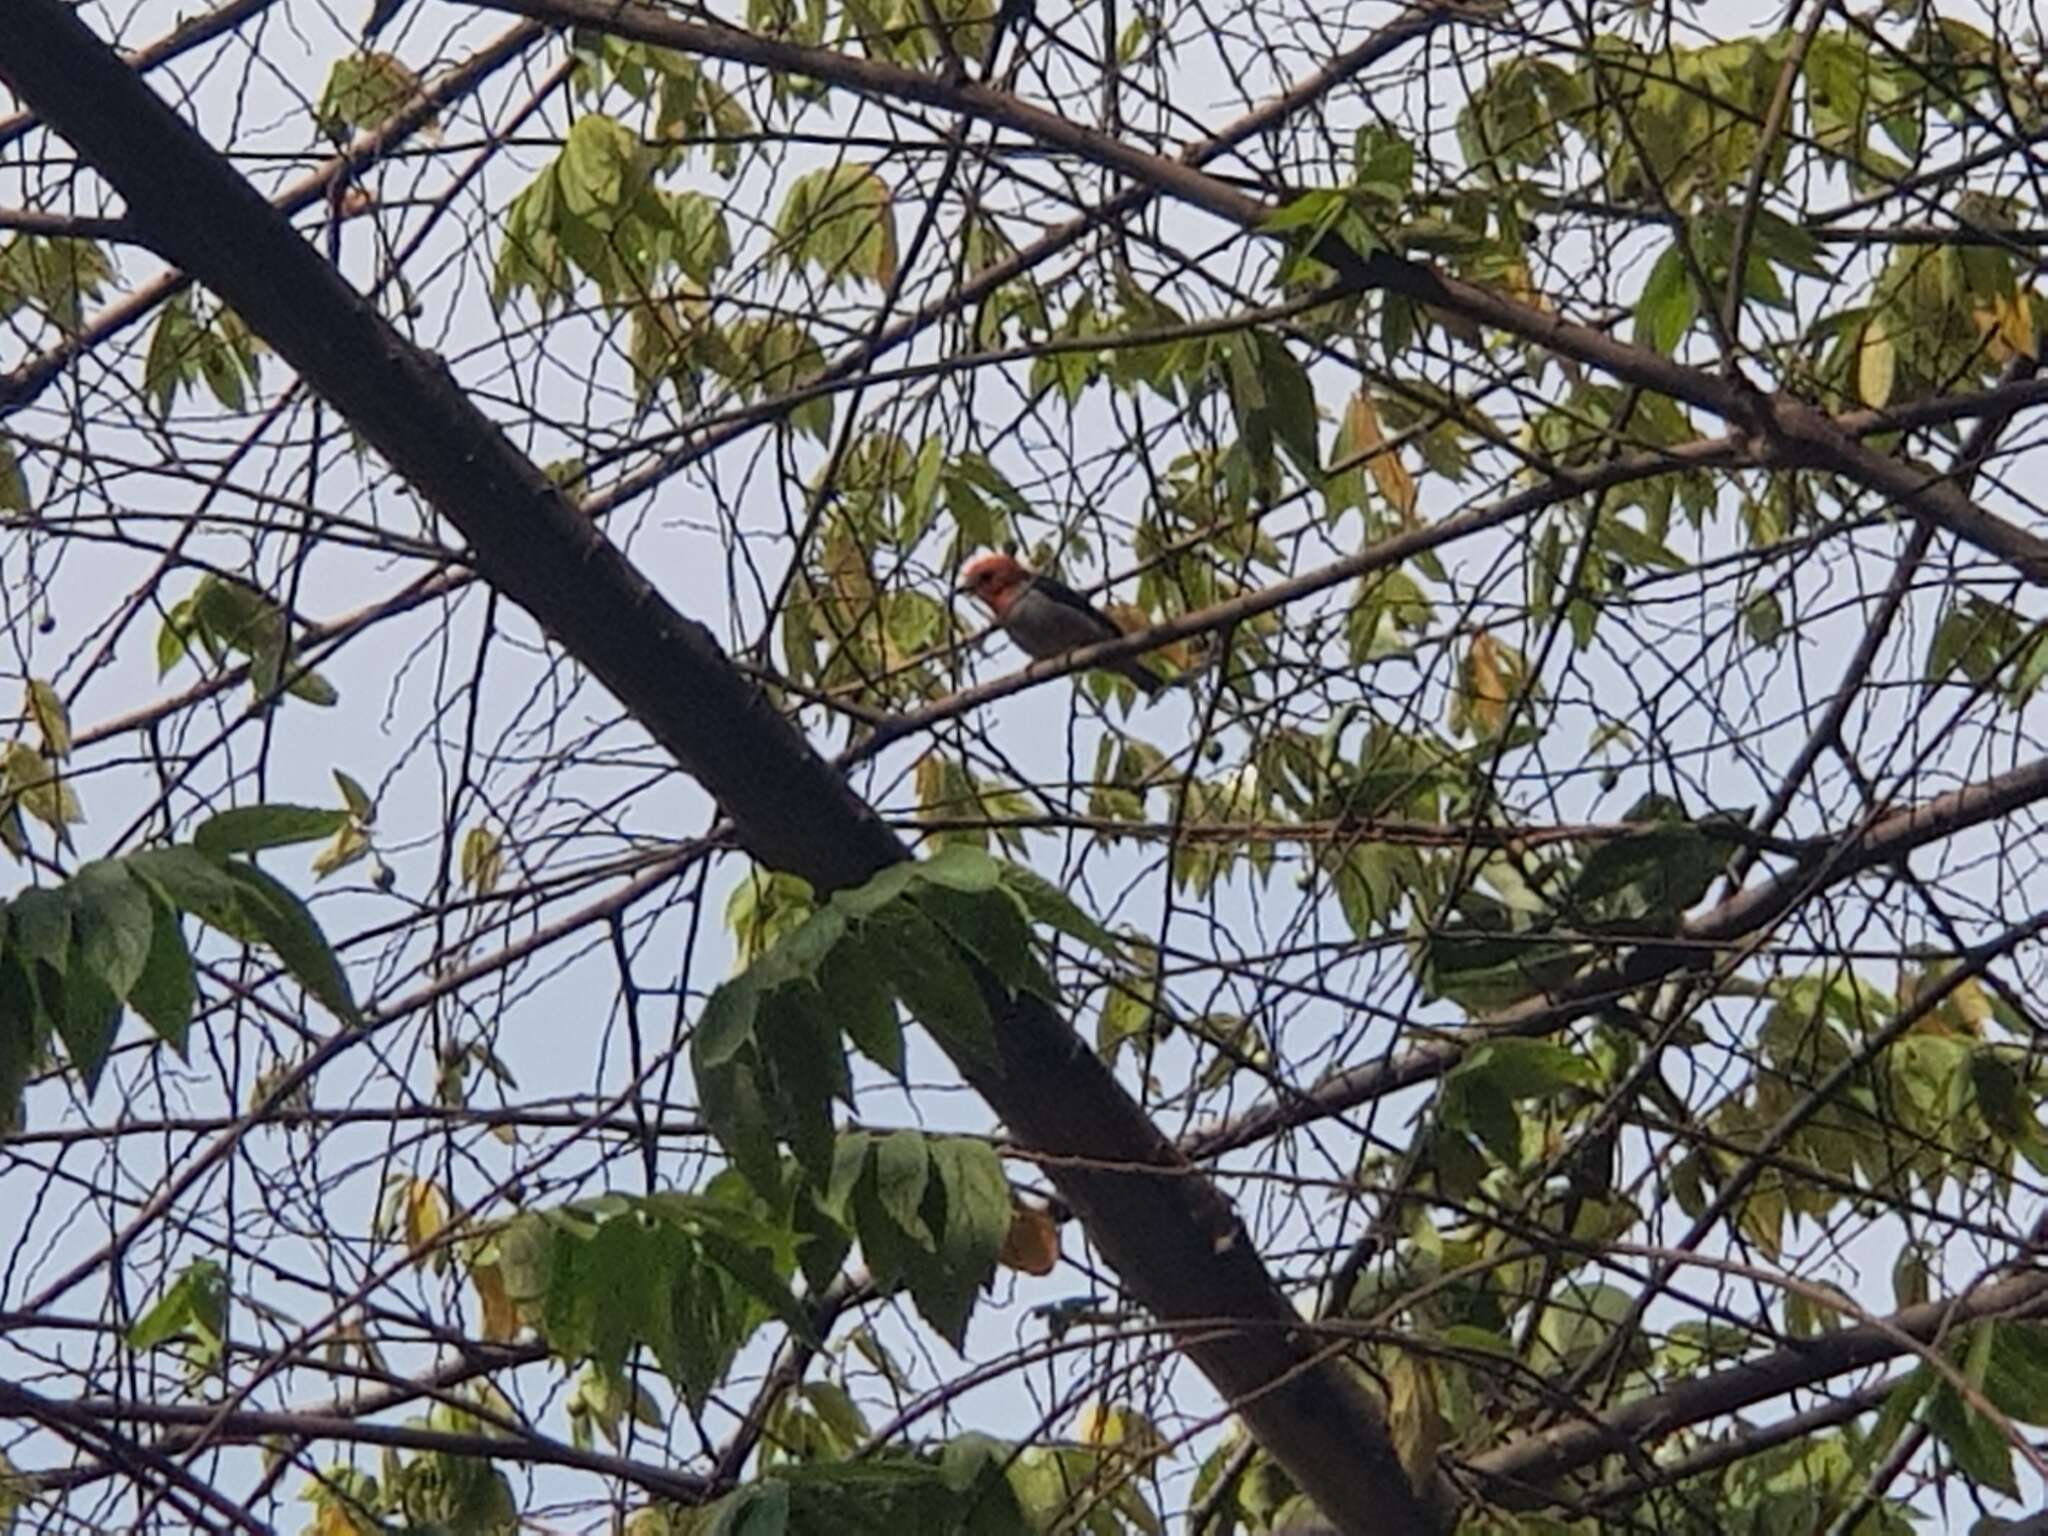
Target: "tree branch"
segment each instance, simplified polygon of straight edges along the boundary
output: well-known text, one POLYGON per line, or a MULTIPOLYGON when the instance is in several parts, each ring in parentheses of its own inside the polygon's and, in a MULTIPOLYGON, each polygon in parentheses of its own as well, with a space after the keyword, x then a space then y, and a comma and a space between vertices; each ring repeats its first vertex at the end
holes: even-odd
MULTIPOLYGON (((124 196, 129 217, 192 276, 220 294, 430 502, 468 537, 485 578, 534 616, 718 800, 755 858, 830 890, 860 883, 909 854, 900 841, 724 655, 707 628, 675 611, 584 515, 471 404, 441 364, 406 341, 301 238, 288 221, 120 62, 60 0, 12 0, 0 9, 0 75, 124 196)), ((1071 1156, 1054 1178, 1134 1297, 1179 1333, 1183 1348, 1300 1486, 1344 1532, 1429 1531, 1441 1515, 1409 1485, 1378 1409, 1341 1362, 1317 1351, 1223 1195, 1188 1166, 1102 1063, 1050 1009, 988 985, 1000 1060, 959 1066, 1025 1145, 1071 1156)))

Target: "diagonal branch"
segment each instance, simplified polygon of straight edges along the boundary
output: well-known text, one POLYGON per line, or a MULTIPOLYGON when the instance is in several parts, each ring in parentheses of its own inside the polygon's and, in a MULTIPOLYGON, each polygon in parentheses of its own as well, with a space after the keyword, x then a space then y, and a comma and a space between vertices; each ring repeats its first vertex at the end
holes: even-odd
MULTIPOLYGON (((901 842, 721 651, 708 629, 673 609, 587 518, 467 400, 443 365, 398 334, 192 127, 168 108, 59 0, 11 0, 0 8, 0 76, 123 195, 127 216, 190 275, 219 294, 469 540, 486 579, 529 612, 719 801, 749 853, 828 890, 859 883, 909 855, 901 842)), ((999 1061, 960 1067, 1024 1145, 1062 1154, 1060 1190, 1136 1299, 1178 1332, 1183 1348, 1298 1484, 1344 1533, 1431 1531, 1442 1524, 1438 1511, 1409 1484, 1378 1409, 1342 1363, 1316 1351, 1226 1199, 1186 1163, 1095 1055, 1049 1007, 1005 996, 990 983, 999 1061)))
MULTIPOLYGON (((1491 1034, 1541 1035, 1554 1032, 1608 1002, 1698 962, 1703 954, 1766 929, 1815 893, 1895 861, 1924 846, 2048 798, 2048 757, 1891 815, 1841 839, 1821 856, 1738 892, 1659 939, 1647 940, 1621 960, 1590 970, 1562 987, 1496 1014, 1471 1033, 1472 1042, 1491 1034)), ((1465 1056, 1466 1041, 1427 1044, 1385 1061, 1376 1061, 1334 1075, 1308 1091, 1256 1106, 1228 1123, 1184 1140, 1189 1157, 1205 1159, 1255 1143, 1280 1131, 1334 1115, 1445 1074, 1465 1056)))
POLYGON ((1465 1468, 1491 1486, 1490 1495, 1509 1505, 1528 1507, 1546 1502, 1541 1491, 1555 1479, 1628 1447, 1639 1446, 1679 1430, 1905 1355, 1912 1343, 1926 1343, 1979 1318, 2033 1318, 2048 1308, 2048 1273, 2033 1271, 1950 1298, 1906 1308, 1876 1321, 1844 1328, 1706 1376, 1674 1384, 1590 1420, 1567 1423, 1471 1459, 1465 1468))
MULTIPOLYGON (((1313 251, 1344 282, 1360 289, 1380 288, 1463 317, 1719 417, 1737 429, 1771 440, 1788 463, 1839 473, 2017 569, 2029 582, 2048 586, 2048 541, 1989 513, 1945 477, 1866 448, 1824 411, 1786 395, 1764 395, 1747 383, 1697 368, 1384 250, 1361 256, 1334 234, 1323 237, 1313 251)), ((805 75, 876 97, 912 101, 978 119, 1069 153, 1249 231, 1262 232, 1276 208, 1181 159, 1152 153, 1003 91, 720 25, 684 20, 628 0, 478 0, 487 7, 779 72, 805 75)))

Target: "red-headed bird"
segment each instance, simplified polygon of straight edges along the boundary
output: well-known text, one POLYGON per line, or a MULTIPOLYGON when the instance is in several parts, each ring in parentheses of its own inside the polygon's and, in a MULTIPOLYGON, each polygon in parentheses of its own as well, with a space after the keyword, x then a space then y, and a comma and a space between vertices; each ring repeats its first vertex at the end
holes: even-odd
MULTIPOLYGON (((962 570, 959 589, 983 604, 1018 647, 1034 659, 1047 659, 1087 645, 1122 637, 1124 631, 1077 593, 1052 578, 1035 573, 1007 554, 992 551, 973 558, 962 570)), ((1148 698, 1156 694, 1165 683, 1132 656, 1105 664, 1105 668, 1134 683, 1148 698)))

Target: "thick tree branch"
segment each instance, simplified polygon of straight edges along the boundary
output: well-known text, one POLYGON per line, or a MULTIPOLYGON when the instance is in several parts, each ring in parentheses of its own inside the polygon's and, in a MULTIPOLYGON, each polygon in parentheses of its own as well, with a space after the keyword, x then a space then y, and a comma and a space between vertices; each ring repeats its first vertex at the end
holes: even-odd
MULTIPOLYGON (((529 24, 511 27, 448 72, 427 83, 416 98, 374 130, 360 134, 344 151, 278 191, 274 206, 286 214, 296 214, 324 198, 340 178, 354 176, 514 60, 543 35, 543 28, 529 24)), ((0 417, 20 410, 29 405, 79 357, 142 320, 185 287, 193 275, 173 269, 144 284, 89 319, 78 330, 0 377, 0 417)), ((129 239, 147 242, 147 231, 125 219, 118 221, 129 239)), ((230 5, 214 16, 239 11, 230 5)))
MULTIPOLYGON (((675 611, 590 521, 466 399, 444 368, 402 338, 234 171, 57 0, 12 0, 0 9, 0 75, 124 196, 127 216, 192 277, 214 289, 470 540, 486 579, 529 612, 717 798, 753 856, 827 890, 861 883, 908 851, 723 654, 708 629, 675 611)), ((1188 1353, 1297 1483, 1344 1532, 1428 1531, 1441 1521, 1408 1482, 1376 1407, 1343 1366, 1315 1350, 1227 1201, 1185 1163, 1094 1054, 1048 1008, 994 994, 1000 1062, 962 1069, 1024 1144, 1068 1156, 1055 1177, 1134 1297, 1180 1333, 1188 1353)))

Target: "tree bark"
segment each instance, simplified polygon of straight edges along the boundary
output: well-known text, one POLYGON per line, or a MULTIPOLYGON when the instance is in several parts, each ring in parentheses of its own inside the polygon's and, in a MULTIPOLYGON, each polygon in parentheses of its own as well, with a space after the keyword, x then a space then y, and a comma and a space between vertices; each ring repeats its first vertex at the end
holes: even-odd
MULTIPOLYGON (((909 852, 751 681, 731 665, 708 629, 675 610, 462 393, 444 365, 403 338, 232 168, 58 0, 0 0, 0 77, 122 194, 128 219, 156 248, 223 299, 469 540, 479 571, 598 679, 718 802, 753 857, 828 890, 859 884, 909 852)), ((1183 1348, 1291 1477, 1347 1536, 1434 1531, 1444 1523, 1440 1492, 1422 1498, 1405 1477, 1377 1406, 1344 1363, 1314 1345, 1222 1194, 1186 1162, 1067 1024, 1044 1006, 991 993, 1001 1053, 996 1067, 961 1069, 1022 1143, 1054 1157, 1051 1175, 1133 1297, 1174 1330, 1183 1348)))

